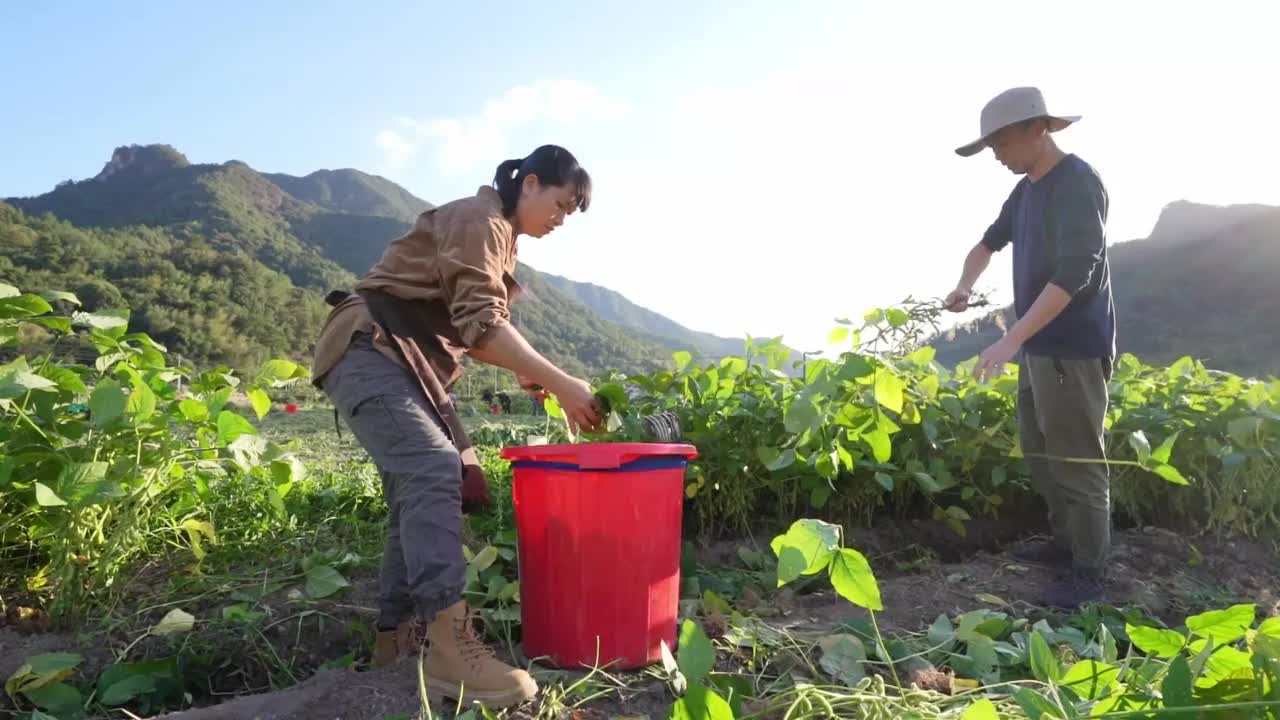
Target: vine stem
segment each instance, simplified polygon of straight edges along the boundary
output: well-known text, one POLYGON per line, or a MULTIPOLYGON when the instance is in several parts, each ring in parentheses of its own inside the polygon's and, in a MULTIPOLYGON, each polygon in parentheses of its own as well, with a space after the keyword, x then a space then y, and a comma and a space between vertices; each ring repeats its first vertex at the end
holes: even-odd
POLYGON ((1271 701, 1255 701, 1206 706, 1178 707, 1174 708, 1166 707, 1135 711, 1127 711, 1101 714, 1093 717, 1111 720, 1119 720, 1128 718, 1163 717, 1173 715, 1190 715, 1197 716, 1205 713, 1210 710, 1216 713, 1221 711, 1250 709, 1273 708, 1280 707, 1280 701, 1273 700, 1271 701))
POLYGON ((47 442, 53 444, 52 440, 29 416, 18 403, 14 403, 12 406, 18 415, 47 442))
POLYGON ((888 664, 896 686, 901 690, 905 689, 898 674, 892 655, 889 651, 883 639, 883 636, 878 623, 876 611, 868 610, 879 649, 884 655, 888 664))

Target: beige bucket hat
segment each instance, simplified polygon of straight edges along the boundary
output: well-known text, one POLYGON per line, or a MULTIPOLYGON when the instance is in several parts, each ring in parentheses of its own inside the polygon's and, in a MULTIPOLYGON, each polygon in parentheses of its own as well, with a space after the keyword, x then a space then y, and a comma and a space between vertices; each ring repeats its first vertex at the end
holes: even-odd
POLYGON ((1050 132, 1057 132, 1080 120, 1081 116, 1059 116, 1049 112, 1042 92, 1036 87, 1017 87, 1005 91, 990 100, 982 110, 980 121, 980 129, 981 135, 979 139, 956 149, 958 155, 968 157, 976 154, 986 147, 991 136, 1005 127, 1033 118, 1044 117, 1050 119, 1050 132))

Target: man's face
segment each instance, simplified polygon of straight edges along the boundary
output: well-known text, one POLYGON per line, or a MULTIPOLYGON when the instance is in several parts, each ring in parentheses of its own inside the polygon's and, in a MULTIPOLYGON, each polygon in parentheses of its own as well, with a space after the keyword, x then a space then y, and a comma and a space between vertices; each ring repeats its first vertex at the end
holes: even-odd
POLYGON ((997 160, 1015 174, 1022 175, 1030 171, 1040 154, 1047 129, 1042 121, 1037 120, 1029 123, 1021 123, 1001 129, 987 141, 997 160))

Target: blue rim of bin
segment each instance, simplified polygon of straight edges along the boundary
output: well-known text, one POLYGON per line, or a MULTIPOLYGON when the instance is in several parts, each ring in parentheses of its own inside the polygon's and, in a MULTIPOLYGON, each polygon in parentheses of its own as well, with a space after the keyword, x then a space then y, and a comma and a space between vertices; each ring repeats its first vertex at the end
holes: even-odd
MULTIPOLYGON (((616 468, 601 468, 587 469, 586 472, 642 472, 655 470, 678 469, 687 468, 688 460, 682 457, 656 457, 638 459, 621 465, 616 468)), ((525 460, 511 462, 512 468, 531 469, 558 470, 576 472, 585 470, 579 464, 567 463, 525 460)))
POLYGON ((684 444, 633 443, 583 443, 572 444, 508 447, 501 450, 501 457, 511 462, 514 468, 539 468, 572 471, 600 471, 633 472, 661 469, 674 469, 686 467, 689 461, 697 457, 695 446, 684 444))

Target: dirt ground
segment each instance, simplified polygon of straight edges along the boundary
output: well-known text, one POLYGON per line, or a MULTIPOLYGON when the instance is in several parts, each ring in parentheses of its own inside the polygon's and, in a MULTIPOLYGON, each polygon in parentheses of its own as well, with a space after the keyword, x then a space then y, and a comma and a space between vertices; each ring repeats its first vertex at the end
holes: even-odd
MULTIPOLYGON (((1237 603, 1256 603, 1260 616, 1280 615, 1280 562, 1262 545, 1243 541, 1189 540, 1167 531, 1156 529, 1129 529, 1114 534, 1106 602, 1114 606, 1139 608, 1175 627, 1189 614, 1237 603)), ((1015 563, 1007 554, 979 551, 964 562, 932 564, 917 572, 880 575, 883 610, 877 617, 885 631, 917 632, 941 615, 951 616, 982 607, 1028 617, 1047 617, 1053 614, 1038 603, 1039 592, 1055 578, 1049 569, 1015 563)), ((830 591, 798 596, 787 595, 768 601, 774 610, 761 616, 784 627, 818 632, 866 614, 830 591)))
MULTIPOLYGON (((937 617, 985 607, 1035 618, 1050 614, 1035 603, 1039 589, 1053 577, 1046 569, 1016 564, 997 547, 1003 539, 983 535, 980 529, 964 541, 933 528, 910 524, 902 527, 884 526, 857 534, 847 543, 865 552, 877 573, 885 609, 878 617, 885 631, 920 631, 937 617)), ((1120 607, 1139 607, 1175 625, 1188 614, 1235 603, 1254 602, 1262 615, 1280 615, 1280 564, 1270 550, 1251 542, 1182 537, 1164 530, 1132 528, 1115 532, 1108 603, 1120 607)), ((256 720, 379 720, 418 717, 417 663, 406 661, 385 671, 334 670, 319 672, 289 689, 239 697, 221 704, 162 715, 165 720, 251 719, 256 720)), ((828 590, 798 595, 785 590, 744 593, 735 606, 798 635, 820 634, 863 613, 828 590)), ((112 659, 109 650, 72 634, 20 632, 13 627, 0 627, 0 679, 7 678, 27 656, 49 652, 78 652, 86 657, 83 678, 91 678, 112 659)), ((626 685, 578 711, 561 714, 575 720, 607 720, 617 717, 665 717, 673 699, 660 681, 641 673, 626 678, 626 685)), ((299 632, 304 651, 312 645, 316 661, 357 648, 357 661, 367 658, 360 634, 344 631, 314 638, 299 632)), ((361 578, 334 614, 367 621, 375 585, 373 578, 361 578)), ((738 543, 720 543, 703 550, 702 565, 735 564, 738 543)), ((540 670, 536 671, 544 689, 566 675, 540 670)), ((543 717, 535 706, 514 714, 515 718, 543 717)), ((291 631, 288 642, 298 647, 291 631)))

